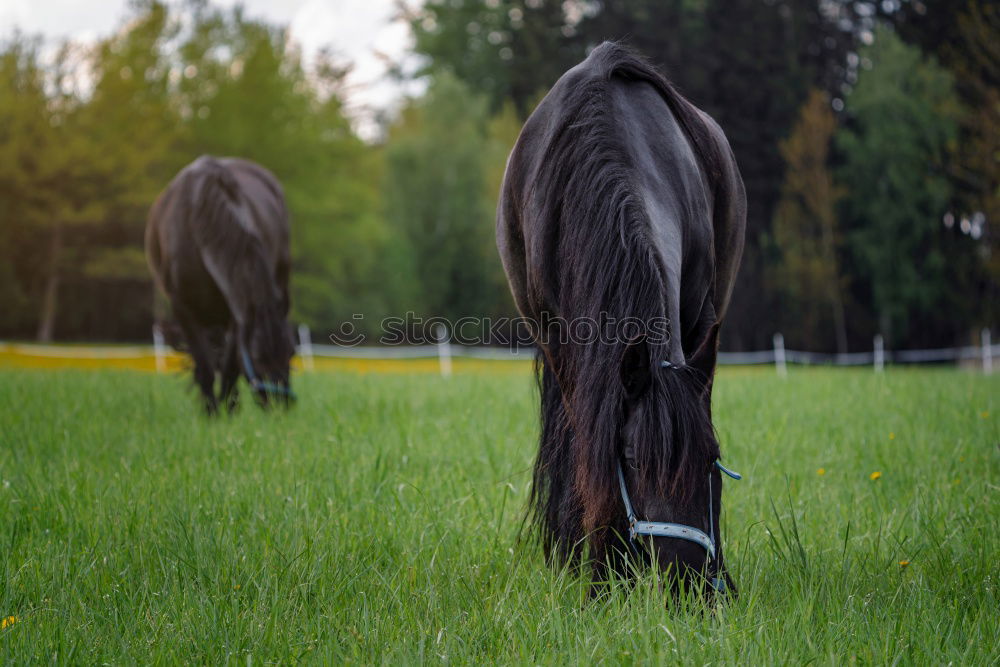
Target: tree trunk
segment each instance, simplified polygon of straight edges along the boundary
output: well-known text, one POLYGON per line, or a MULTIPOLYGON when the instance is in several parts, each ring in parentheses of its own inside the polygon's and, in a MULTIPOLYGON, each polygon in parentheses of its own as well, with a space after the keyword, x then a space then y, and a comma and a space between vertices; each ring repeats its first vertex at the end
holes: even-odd
POLYGON ((886 310, 882 309, 879 314, 879 332, 882 336, 887 349, 891 349, 893 344, 892 333, 892 322, 891 318, 886 310))
POLYGON ((835 220, 831 214, 823 218, 820 224, 824 251, 826 261, 831 270, 832 278, 829 288, 829 295, 833 311, 837 349, 838 353, 843 354, 848 351, 845 311, 840 286, 841 278, 836 255, 836 246, 834 238, 834 228, 835 220))
POLYGON ((834 285, 831 289, 831 294, 837 346, 838 353, 845 354, 848 352, 845 311, 842 297, 841 296, 839 285, 834 285))
POLYGON ((49 342, 53 340, 54 327, 57 310, 57 301, 60 278, 59 268, 62 245, 62 226, 57 223, 53 228, 50 243, 49 271, 47 276, 37 337, 38 342, 49 342))

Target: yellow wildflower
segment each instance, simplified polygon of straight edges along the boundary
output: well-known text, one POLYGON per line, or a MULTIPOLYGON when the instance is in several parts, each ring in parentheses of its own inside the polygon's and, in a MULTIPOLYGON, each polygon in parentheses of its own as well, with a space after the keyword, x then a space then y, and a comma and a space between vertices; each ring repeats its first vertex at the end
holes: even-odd
POLYGON ((870 474, 870 478, 872 481, 876 481, 881 478, 882 474, 880 471, 875 471, 870 474))
POLYGON ((826 474, 825 468, 821 468, 817 469, 817 475, 822 476, 826 474))
POLYGON ((9 616, 0 620, 0 629, 4 629, 16 623, 18 620, 16 616, 9 616))
POLYGON ((905 568, 910 564, 910 560, 901 560, 900 562, 899 560, 899 565, 901 568, 905 568))
POLYGON ((895 434, 894 432, 890 432, 889 437, 890 440, 894 440, 895 438, 895 434))

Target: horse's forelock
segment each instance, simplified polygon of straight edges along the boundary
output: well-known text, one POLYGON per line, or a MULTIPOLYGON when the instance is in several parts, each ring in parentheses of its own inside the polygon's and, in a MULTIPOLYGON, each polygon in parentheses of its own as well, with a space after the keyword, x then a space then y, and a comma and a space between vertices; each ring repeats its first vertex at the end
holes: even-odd
POLYGON ((572 380, 573 391, 567 398, 567 410, 573 425, 574 487, 582 506, 585 533, 615 523, 621 513, 617 474, 625 443, 633 449, 638 470, 639 496, 657 495, 686 505, 699 487, 711 460, 718 457, 718 448, 704 398, 705 385, 700 373, 692 368, 659 368, 660 355, 650 356, 650 383, 638 397, 629 397, 622 382, 620 365, 625 345, 611 345, 601 351, 605 359, 580 359, 577 377, 572 380))
POLYGON ((711 461, 718 457, 719 450, 706 405, 704 380, 699 372, 689 367, 658 369, 648 391, 642 398, 642 408, 632 444, 640 472, 641 493, 654 494, 686 504, 699 487, 711 461))

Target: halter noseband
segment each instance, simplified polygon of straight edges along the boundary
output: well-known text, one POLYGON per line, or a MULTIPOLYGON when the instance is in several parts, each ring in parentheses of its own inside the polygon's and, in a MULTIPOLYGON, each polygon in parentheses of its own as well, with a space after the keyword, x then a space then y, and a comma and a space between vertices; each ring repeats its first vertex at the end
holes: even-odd
POLYGON ((297 399, 295 393, 289 388, 265 381, 259 379, 255 372, 249 355, 245 349, 241 349, 241 355, 245 373, 249 382, 254 390, 263 391, 267 393, 285 395, 293 400, 297 399))
MULTIPOLYGON (((680 539, 695 543, 705 549, 710 561, 715 559, 716 553, 712 484, 710 471, 708 477, 709 502, 708 513, 710 534, 696 528, 682 524, 666 522, 638 521, 628 494, 620 460, 617 469, 621 494, 626 511, 629 528, 629 542, 634 544, 635 538, 640 535, 680 539)), ((742 479, 742 475, 726 468, 716 459, 713 466, 736 481, 742 479)), ((711 582, 712 587, 719 591, 725 591, 725 581, 719 577, 714 577, 711 582)), ((677 366, 668 361, 661 361, 661 368, 677 369, 677 366)))

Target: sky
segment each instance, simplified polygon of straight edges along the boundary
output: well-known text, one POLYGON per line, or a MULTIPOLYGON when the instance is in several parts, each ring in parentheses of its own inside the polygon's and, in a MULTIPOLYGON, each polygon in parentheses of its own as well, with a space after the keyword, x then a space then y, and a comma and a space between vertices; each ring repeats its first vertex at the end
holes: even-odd
MULTIPOLYGON (((329 46, 338 61, 345 60, 355 63, 347 82, 347 110, 359 132, 370 137, 376 130, 374 119, 379 112, 392 110, 407 92, 418 92, 418 87, 407 88, 387 78, 387 62, 404 62, 411 39, 407 24, 397 18, 396 0, 241 0, 248 16, 265 19, 269 22, 289 26, 292 39, 300 44, 307 60, 322 47, 329 46)), ((28 34, 40 34, 53 42, 67 38, 77 41, 92 41, 110 34, 120 25, 127 10, 128 0, 0 0, 0 37, 10 35, 15 27, 28 34)), ((212 4, 227 7, 237 4, 237 0, 211 0, 212 4)), ((421 0, 407 0, 411 7, 421 0)))

